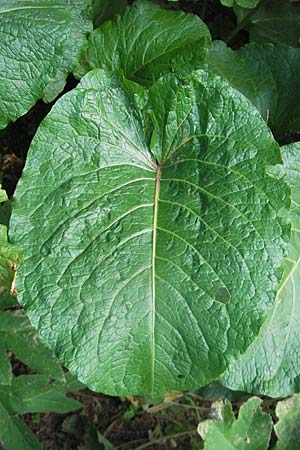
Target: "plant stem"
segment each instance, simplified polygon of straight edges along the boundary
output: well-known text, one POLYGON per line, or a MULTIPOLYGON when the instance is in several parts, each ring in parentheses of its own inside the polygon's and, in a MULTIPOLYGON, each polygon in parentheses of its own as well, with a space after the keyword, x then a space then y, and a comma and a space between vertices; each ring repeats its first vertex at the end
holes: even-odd
MULTIPOLYGON (((175 439, 184 436, 196 433, 197 431, 197 429, 193 430, 192 430, 169 435, 164 436, 164 439, 175 439)), ((142 450, 149 447, 153 445, 160 444, 161 446, 161 440, 157 439, 158 440, 152 440, 136 448, 135 450, 142 450)))
POLYGON ((206 13, 207 4, 207 0, 203 0, 202 6, 200 14, 201 19, 204 21, 206 13))
POLYGON ((247 26, 255 12, 262 6, 265 1, 266 0, 263 0, 259 2, 255 8, 251 9, 247 15, 241 21, 232 31, 227 37, 225 40, 225 41, 228 45, 234 37, 243 29, 247 26))

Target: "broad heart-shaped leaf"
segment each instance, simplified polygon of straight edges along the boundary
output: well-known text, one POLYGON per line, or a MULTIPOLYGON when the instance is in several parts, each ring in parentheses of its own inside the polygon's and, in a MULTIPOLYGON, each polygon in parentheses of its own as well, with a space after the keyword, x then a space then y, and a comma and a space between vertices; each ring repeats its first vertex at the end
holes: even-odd
POLYGON ((245 351, 258 332, 268 310, 274 302, 276 288, 281 277, 281 266, 288 228, 282 224, 279 215, 289 204, 289 190, 283 181, 273 179, 266 174, 265 166, 281 162, 280 149, 257 111, 248 100, 219 77, 200 71, 181 81, 173 75, 164 76, 147 92, 140 86, 107 75, 98 69, 87 74, 77 88, 60 99, 40 127, 33 141, 24 172, 15 196, 11 226, 12 241, 23 246, 27 261, 18 270, 17 282, 20 300, 41 337, 78 378, 93 389, 116 395, 138 394, 157 399, 169 391, 190 389, 205 385, 225 370, 229 362, 245 351))
POLYGON ((271 170, 276 177, 284 176, 292 188, 292 205, 290 215, 292 233, 287 256, 284 263, 284 273, 274 306, 269 312, 268 316, 257 338, 248 349, 246 353, 235 363, 230 366, 221 379, 224 384, 233 389, 245 390, 249 392, 256 392, 274 397, 283 397, 300 391, 300 333, 299 328, 300 310, 300 179, 300 144, 296 143, 282 147, 284 165, 271 170))
POLYGON ((255 8, 259 2, 261 0, 220 0, 223 5, 228 7, 239 6, 245 8, 255 8))
POLYGON ((212 408, 214 412, 215 419, 206 419, 198 424, 198 432, 205 441, 204 450, 214 450, 218 449, 227 450, 267 450, 270 438, 272 427, 272 422, 271 417, 267 414, 262 412, 260 407, 262 400, 256 397, 251 397, 240 409, 238 419, 235 419, 230 402, 226 400, 224 403, 220 401, 215 403, 212 408))
POLYGON ((278 139, 289 134, 300 131, 300 104, 299 100, 300 90, 300 50, 283 45, 263 44, 249 44, 236 51, 227 48, 223 42, 215 41, 208 51, 208 68, 228 80, 232 86, 248 97, 257 108, 278 139))
POLYGON ((127 0, 93 0, 93 21, 95 26, 98 26, 107 20, 111 19, 113 17, 117 14, 121 13, 127 5, 127 0))
POLYGON ((295 395, 287 399, 277 403, 276 410, 276 414, 279 420, 274 427, 278 440, 275 450, 296 450, 300 449, 300 430, 299 426, 300 420, 300 394, 295 394, 295 395))
MULTIPOLYGON (((250 42, 284 44, 299 48, 300 40, 300 9, 298 6, 294 6, 290 0, 263 0, 253 14, 250 19, 246 28, 249 32, 250 42)), ((237 6, 235 9, 239 23, 251 12, 251 10, 237 6)))
POLYGON ((28 111, 35 103, 39 99, 43 98, 47 101, 54 99, 63 89, 67 75, 75 69, 81 51, 86 42, 86 33, 92 30, 92 12, 89 0, 1 0, 0 11, 0 129, 5 127, 9 121, 14 121, 28 111))
POLYGON ((121 69, 127 78, 148 85, 165 73, 175 71, 180 73, 189 74, 192 70, 202 67, 207 48, 211 40, 208 28, 198 17, 178 11, 167 10, 149 0, 139 0, 132 5, 128 7, 122 15, 115 17, 113 21, 108 21, 91 33, 89 40, 89 47, 83 62, 83 72, 96 68, 102 68, 113 71, 121 69))

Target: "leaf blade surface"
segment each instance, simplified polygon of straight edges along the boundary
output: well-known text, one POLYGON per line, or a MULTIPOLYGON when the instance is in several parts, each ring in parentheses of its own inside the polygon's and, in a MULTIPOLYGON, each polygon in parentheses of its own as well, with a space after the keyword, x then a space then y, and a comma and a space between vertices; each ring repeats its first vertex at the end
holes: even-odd
POLYGON ((171 390, 180 390, 206 384, 225 369, 229 361, 245 350, 257 333, 268 309, 273 303, 288 231, 279 216, 279 210, 289 205, 289 192, 282 181, 274 180, 265 174, 265 166, 281 162, 279 148, 257 112, 246 99, 219 78, 200 71, 187 80, 180 80, 171 75, 161 78, 148 92, 133 83, 109 76, 103 70, 96 70, 86 75, 78 87, 60 100, 42 124, 31 148, 29 159, 16 195, 11 230, 12 240, 25 246, 26 262, 18 271, 20 299, 42 339, 52 347, 70 370, 93 389, 117 395, 138 394, 156 399, 171 390), (32 195, 32 184, 39 182, 39 196, 32 195), (48 168, 40 179, 42 167, 48 168), (249 123, 255 128, 249 134, 249 123))

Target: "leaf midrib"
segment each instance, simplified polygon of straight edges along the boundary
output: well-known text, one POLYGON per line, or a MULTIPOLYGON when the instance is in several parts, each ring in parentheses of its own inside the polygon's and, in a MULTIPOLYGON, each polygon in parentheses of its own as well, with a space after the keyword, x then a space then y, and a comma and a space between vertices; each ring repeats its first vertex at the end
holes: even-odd
POLYGON ((157 169, 155 187, 154 209, 153 224, 152 252, 152 287, 151 310, 151 372, 151 394, 153 398, 154 390, 155 353, 155 298, 156 293, 155 290, 155 272, 156 250, 157 232, 158 210, 159 198, 160 190, 161 172, 161 168, 158 164, 157 169))
POLYGON ((13 8, 6 10, 0 11, 0 14, 3 14, 17 11, 30 10, 51 9, 58 9, 62 10, 65 8, 62 6, 22 6, 24 7, 19 7, 13 8))

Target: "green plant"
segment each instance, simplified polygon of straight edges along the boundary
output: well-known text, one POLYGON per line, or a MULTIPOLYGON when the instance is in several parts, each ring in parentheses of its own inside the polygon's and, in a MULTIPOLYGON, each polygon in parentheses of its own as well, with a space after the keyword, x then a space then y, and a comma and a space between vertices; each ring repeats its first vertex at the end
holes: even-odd
MULTIPOLYGON (((0 9, 3 18, 0 48, 5 55, 0 81, 0 127, 22 115, 40 98, 51 101, 62 91, 68 72, 81 79, 78 86, 58 100, 35 134, 12 205, 9 245, 3 227, 1 268, 6 267, 4 287, 15 292, 41 339, 80 380, 94 390, 114 395, 140 395, 156 402, 172 391, 190 391, 218 379, 231 389, 278 397, 287 396, 299 391, 299 342, 297 293, 299 289, 300 143, 285 145, 300 130, 299 85, 300 54, 298 32, 299 10, 287 1, 221 1, 226 6, 234 6, 238 24, 230 31, 227 42, 239 46, 239 30, 249 30, 251 42, 235 51, 219 41, 212 42, 208 26, 198 17, 142 0, 126 7, 126 2, 87 1, 47 0, 6 1, 0 9), (15 246, 23 247, 24 264, 21 260, 15 246), (21 60, 16 50, 22 45, 26 50, 21 60), (279 16, 285 25, 278 30, 279 16)), ((211 419, 198 425, 207 449, 216 445, 216 436, 242 449, 235 439, 248 422, 265 430, 256 444, 255 432, 242 436, 249 448, 268 448, 272 419, 260 411, 260 399, 252 398, 242 408, 235 422, 230 405, 218 403, 220 424, 211 419)), ((278 450, 283 438, 286 419, 278 406, 278 450)), ((3 312, 10 318, 24 312, 3 312)), ((0 362, 10 374, 8 362, 0 362)), ((203 18, 207 3, 201 2, 203 18)))
MULTIPOLYGON (((41 449, 40 444, 18 415, 27 413, 55 411, 63 413, 78 409, 82 406, 77 400, 66 397, 66 392, 71 389, 72 379, 69 375, 65 376, 61 366, 54 354, 41 343, 23 311, 19 309, 15 309, 17 305, 15 294, 15 271, 23 259, 21 250, 7 242, 7 229, 6 225, 9 215, 5 210, 10 207, 4 204, 0 211, 0 222, 5 223, 0 225, 0 282, 1 286, 0 299, 0 440, 4 445, 6 450, 34 450, 41 449), (29 366, 32 372, 27 375, 14 376, 12 366, 13 357, 29 366)), ((5 202, 7 198, 5 191, 0 189, 0 201, 5 202)), ((72 389, 79 388, 80 384, 76 382, 72 389)))

